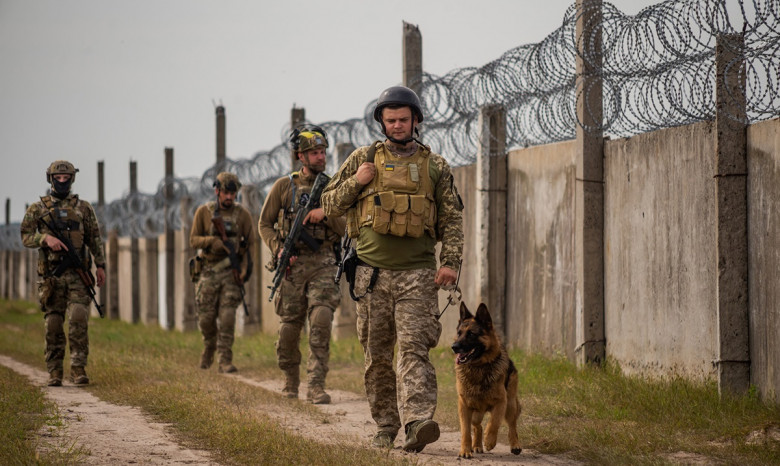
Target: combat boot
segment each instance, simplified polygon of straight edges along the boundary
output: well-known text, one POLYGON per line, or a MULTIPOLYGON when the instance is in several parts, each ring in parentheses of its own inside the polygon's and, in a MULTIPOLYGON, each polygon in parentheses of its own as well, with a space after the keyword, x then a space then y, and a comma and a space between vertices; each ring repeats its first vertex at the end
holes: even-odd
POLYGON ((330 395, 325 392, 322 386, 318 385, 310 385, 307 392, 307 401, 313 404, 328 404, 332 401, 330 395))
POLYGON ((47 383, 48 386, 62 386, 63 370, 59 369, 60 370, 54 370, 50 372, 50 376, 47 383))
POLYGON ((440 437, 440 430, 438 424, 432 420, 419 420, 408 423, 406 427, 406 440, 403 446, 403 450, 410 452, 420 452, 427 444, 435 442, 440 437))
POLYGON ((214 355, 214 350, 204 349, 201 356, 200 363, 200 369, 209 369, 213 363, 214 355))
POLYGON ((238 370, 233 364, 229 362, 223 363, 221 362, 219 365, 218 372, 221 373, 234 373, 238 371, 238 370))
POLYGON ((297 366, 294 370, 285 371, 285 383, 284 387, 282 391, 283 395, 288 398, 298 398, 298 389, 300 382, 300 377, 297 366))
POLYGON ((70 380, 73 384, 78 385, 84 385, 89 384, 89 378, 88 378, 84 367, 71 366, 71 371, 70 380))

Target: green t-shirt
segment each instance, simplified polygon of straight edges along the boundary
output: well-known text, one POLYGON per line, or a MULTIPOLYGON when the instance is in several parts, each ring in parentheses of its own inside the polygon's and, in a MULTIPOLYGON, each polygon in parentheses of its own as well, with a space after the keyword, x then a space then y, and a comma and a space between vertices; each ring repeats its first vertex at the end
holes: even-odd
POLYGON ((360 231, 357 248, 358 256, 365 262, 372 266, 391 270, 436 269, 437 264, 435 254, 436 240, 426 233, 418 238, 395 236, 391 234, 381 234, 376 232, 369 226, 364 226, 360 231))

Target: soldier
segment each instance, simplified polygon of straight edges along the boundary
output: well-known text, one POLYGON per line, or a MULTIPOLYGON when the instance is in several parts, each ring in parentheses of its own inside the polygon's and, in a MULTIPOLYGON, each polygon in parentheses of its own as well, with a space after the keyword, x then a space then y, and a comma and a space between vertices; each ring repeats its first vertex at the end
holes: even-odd
POLYGON ((238 371, 232 362, 233 356, 232 349, 235 327, 235 313, 242 300, 242 287, 251 274, 251 262, 247 256, 252 243, 252 222, 250 214, 247 209, 236 203, 236 196, 241 184, 235 174, 224 172, 218 174, 214 183, 214 189, 217 199, 199 207, 195 214, 190 235, 190 246, 201 250, 194 263, 193 280, 196 284, 195 298, 199 316, 199 327, 203 337, 204 347, 200 362, 200 369, 208 369, 213 363, 215 350, 219 350, 220 356, 218 369, 220 373, 232 373, 238 371), (220 217, 224 224, 226 235, 242 264, 246 258, 246 270, 237 281, 232 268, 228 249, 212 219, 220 217))
MULTIPOLYGON (((105 281, 105 255, 98 222, 92 205, 70 192, 77 170, 70 162, 59 160, 52 163, 46 171, 46 180, 51 186, 50 194, 43 197, 28 208, 21 225, 21 237, 25 247, 39 249, 38 262, 38 286, 41 309, 45 314, 45 358, 49 375, 48 386, 62 386, 63 362, 66 344, 66 338, 63 328, 64 318, 68 315, 68 337, 71 360, 70 381, 77 385, 87 385, 89 381, 85 369, 89 352, 88 325, 91 297, 78 268, 82 267, 87 271, 91 269, 92 257, 96 266, 96 285, 102 287, 105 281), (82 264, 71 262, 67 255, 68 247, 54 235, 57 230, 75 249, 82 264)), ((91 289, 92 277, 90 273, 85 275, 91 289)))
POLYGON ((438 439, 440 432, 437 423, 432 420, 437 400, 437 386, 434 368, 429 358, 429 350, 437 344, 441 331, 438 319, 437 287, 455 284, 460 266, 463 240, 461 204, 448 163, 414 138, 423 117, 419 97, 409 88, 398 86, 386 89, 379 97, 373 114, 387 140, 354 150, 322 193, 322 204, 328 216, 347 214, 347 234, 357 240, 358 267, 353 285, 357 296, 357 331, 365 356, 365 387, 372 415, 379 429, 371 442, 376 447, 391 448, 401 424, 398 404, 403 415, 406 437, 402 449, 417 452, 438 439), (396 340, 398 344, 398 381, 393 366, 393 356, 396 340), (441 240, 440 269, 436 270, 435 244, 441 240))
MULTIPOLYGON (((321 207, 310 210, 303 221, 304 231, 319 244, 315 251, 301 241, 297 246, 297 250, 276 299, 275 308, 280 318, 279 336, 276 346, 278 365, 285 375, 284 395, 291 399, 298 397, 300 355, 299 345, 300 335, 308 316, 310 350, 307 369, 308 386, 307 400, 315 404, 330 404, 330 397, 324 390, 325 380, 328 370, 330 336, 334 312, 340 301, 340 287, 334 283, 336 268, 335 251, 345 227, 344 219, 336 216, 326 217, 321 207)), ((292 131, 291 143, 302 165, 301 169, 277 180, 265 200, 259 222, 259 233, 276 260, 281 256, 284 243, 300 206, 301 197, 308 196, 317 175, 325 170, 328 141, 325 133, 320 127, 292 131)), ((276 267, 275 259, 269 268, 273 271, 276 267)))

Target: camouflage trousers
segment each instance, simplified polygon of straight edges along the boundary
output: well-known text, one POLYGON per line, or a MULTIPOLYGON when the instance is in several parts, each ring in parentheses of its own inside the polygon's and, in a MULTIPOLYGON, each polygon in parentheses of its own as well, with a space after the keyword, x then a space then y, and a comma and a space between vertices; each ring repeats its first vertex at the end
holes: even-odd
POLYGON ((220 364, 232 363, 232 347, 234 340, 236 312, 241 300, 240 289, 233 278, 232 269, 221 264, 221 266, 215 267, 205 266, 196 285, 195 298, 199 318, 198 323, 203 339, 204 347, 207 352, 220 351, 220 364))
POLYGON ((339 305, 341 296, 340 287, 333 282, 336 271, 335 260, 331 248, 323 247, 316 253, 299 255, 280 287, 275 309, 280 318, 279 338, 276 344, 276 351, 279 368, 286 372, 298 371, 301 360, 301 353, 299 347, 301 332, 308 317, 309 327, 309 355, 307 369, 308 385, 323 387, 328 370, 329 348, 334 311, 339 305))
POLYGON ((70 345, 71 366, 78 367, 86 367, 89 351, 88 324, 90 309, 90 298, 83 283, 77 273, 72 270, 68 270, 59 277, 52 277, 38 280, 38 290, 41 308, 45 313, 45 359, 48 371, 63 370, 63 363, 66 345, 66 338, 63 325, 67 314, 68 320, 68 333, 67 340, 70 345))
MULTIPOLYGON (((437 345, 441 332, 441 325, 436 317, 438 313, 437 288, 434 281, 435 271, 431 269, 422 269, 397 271, 381 269, 372 293, 360 299, 357 304, 357 332, 365 354, 364 382, 372 416, 380 431, 386 431, 395 436, 404 418, 404 425, 416 420, 432 419, 437 403, 437 385, 434 367, 429 358, 429 350, 437 345), (398 345, 397 376, 393 368, 393 358, 396 341, 398 345)), ((355 281, 355 295, 363 294, 368 286, 373 268, 359 266, 355 281)))

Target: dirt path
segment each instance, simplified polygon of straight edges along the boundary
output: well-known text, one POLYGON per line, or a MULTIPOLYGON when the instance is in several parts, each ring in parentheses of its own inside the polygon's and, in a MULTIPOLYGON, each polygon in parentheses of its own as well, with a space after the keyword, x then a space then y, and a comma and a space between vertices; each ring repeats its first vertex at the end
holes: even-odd
MULTIPOLYGON (((84 464, 215 464, 210 458, 208 452, 188 449, 176 443, 168 425, 152 421, 137 408, 120 406, 101 401, 88 392, 65 381, 62 387, 46 387, 47 373, 0 354, 0 363, 25 376, 35 385, 41 387, 48 398, 58 405, 65 421, 65 427, 57 429, 48 428, 41 432, 44 446, 63 445, 82 447, 91 454, 84 459, 84 464)), ((348 392, 328 390, 332 398, 332 404, 316 406, 330 417, 328 422, 304 416, 298 411, 279 411, 284 405, 275 405, 274 411, 265 413, 290 432, 317 441, 350 443, 359 446, 368 446, 375 430, 365 397, 348 392)), ((545 455, 526 449, 519 455, 511 455, 507 443, 499 443, 493 452, 478 455, 462 464, 497 465, 570 465, 579 464, 564 457, 545 455)), ((403 441, 402 434, 396 441, 392 454, 400 457, 409 457, 420 464, 451 464, 458 461, 459 433, 451 429, 443 429, 439 441, 429 445, 419 454, 406 453, 401 448, 403 441)), ((281 394, 282 384, 280 380, 259 381, 237 374, 227 375, 243 383, 281 394)), ((306 386, 301 386, 301 393, 306 393, 306 386)))
POLYGON ((59 407, 65 425, 60 428, 46 427, 41 432, 43 449, 48 450, 58 446, 62 449, 83 449, 90 455, 80 458, 80 464, 95 465, 115 464, 192 465, 211 465, 216 463, 210 459, 208 452, 189 449, 181 446, 174 441, 168 425, 152 421, 137 408, 117 405, 102 401, 85 390, 65 380, 62 387, 47 387, 48 373, 19 362, 11 358, 0 355, 0 363, 26 377, 35 385, 41 387, 47 398, 59 407))

